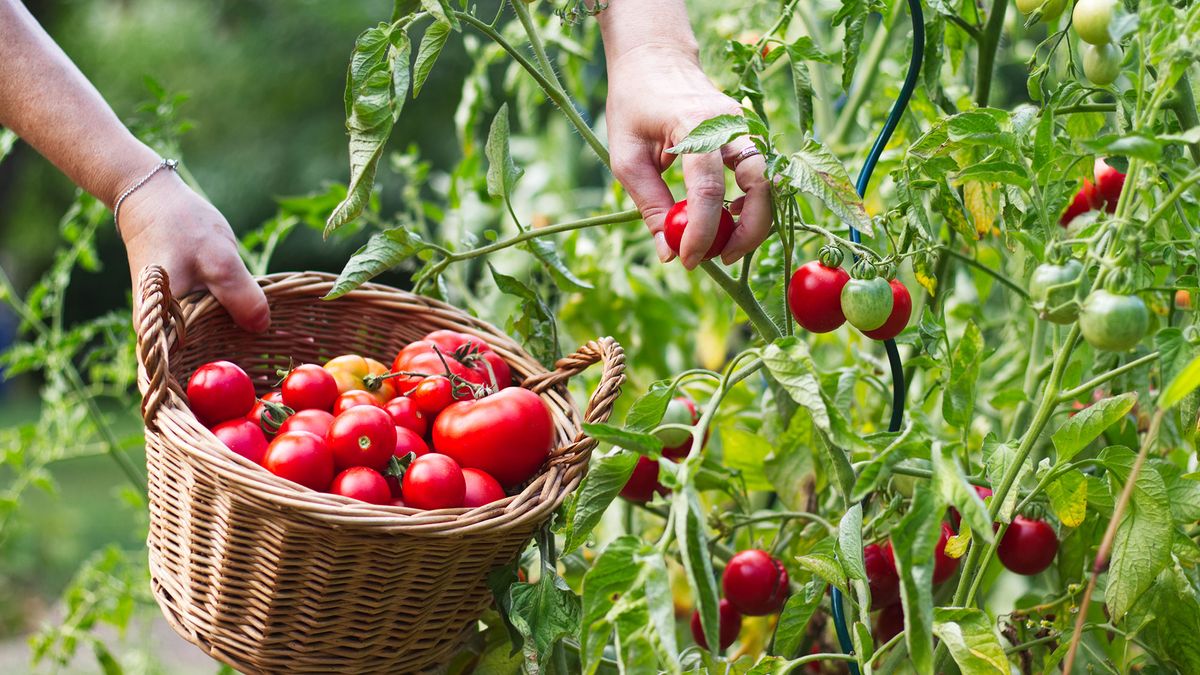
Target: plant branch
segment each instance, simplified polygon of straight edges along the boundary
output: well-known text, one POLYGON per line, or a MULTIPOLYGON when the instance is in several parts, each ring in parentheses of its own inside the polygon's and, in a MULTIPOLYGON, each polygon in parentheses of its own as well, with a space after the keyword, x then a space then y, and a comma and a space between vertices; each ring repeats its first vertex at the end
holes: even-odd
POLYGON ((993 80, 995 59, 1004 25, 1004 21, 1008 6, 1008 0, 994 0, 986 25, 978 40, 979 50, 977 62, 975 89, 975 103, 981 107, 989 106, 991 86, 993 80))
POLYGON ((984 265, 973 258, 955 251, 952 247, 945 245, 941 247, 951 256, 966 263, 971 266, 991 276, 1027 301, 1031 298, 1027 291, 1002 272, 993 269, 984 265))
POLYGON ((1153 352, 1100 375, 1074 388, 1062 392, 1059 397, 1059 402, 1066 402, 1088 393, 1098 386, 1112 379, 1146 364, 1154 362, 1161 357, 1161 352, 1153 352))

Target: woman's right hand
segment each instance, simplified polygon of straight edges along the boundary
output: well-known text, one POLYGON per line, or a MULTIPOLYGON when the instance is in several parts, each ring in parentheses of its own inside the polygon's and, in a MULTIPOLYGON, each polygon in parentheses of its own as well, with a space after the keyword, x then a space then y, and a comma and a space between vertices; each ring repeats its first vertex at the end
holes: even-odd
POLYGON ((126 246, 136 299, 138 276, 147 265, 156 264, 163 266, 169 275, 172 293, 176 298, 196 290, 208 289, 243 329, 254 332, 264 331, 270 324, 269 308, 264 294, 240 258, 235 237, 227 221, 217 209, 193 191, 173 172, 161 171, 134 192, 122 203, 119 214, 120 231, 126 246))

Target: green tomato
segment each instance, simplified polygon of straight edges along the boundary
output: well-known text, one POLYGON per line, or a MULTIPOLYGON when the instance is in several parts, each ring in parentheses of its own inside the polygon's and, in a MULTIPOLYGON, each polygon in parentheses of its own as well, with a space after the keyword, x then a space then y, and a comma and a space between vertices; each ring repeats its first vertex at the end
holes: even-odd
POLYGON ((1052 22, 1060 16, 1065 8, 1066 4, 1066 0, 1016 0, 1016 5, 1019 11, 1026 16, 1033 14, 1033 12, 1041 8, 1042 12, 1040 19, 1045 22, 1052 22))
POLYGON ((1069 324, 1075 320, 1079 312, 1079 305, 1072 302, 1075 296, 1076 285, 1072 283, 1081 277, 1083 267, 1079 261, 1070 259, 1064 265, 1042 264, 1036 268, 1030 280, 1029 291, 1034 308, 1041 318, 1056 324, 1069 324))
POLYGON ((1107 351, 1126 351, 1137 345, 1147 333, 1149 326, 1149 312, 1143 300, 1134 295, 1120 295, 1101 289, 1092 292, 1084 301, 1079 318, 1079 326, 1084 339, 1095 349, 1107 351))
POLYGON ((1087 44, 1082 47, 1082 63, 1083 71, 1088 80, 1098 86, 1106 86, 1113 83, 1120 73, 1123 54, 1120 48, 1112 44, 1098 45, 1087 44))
POLYGON ((1093 45, 1101 45, 1108 44, 1111 40, 1109 30, 1117 0, 1079 0, 1075 5, 1072 16, 1072 25, 1081 39, 1093 45))
MULTIPOLYGON (((675 424, 689 426, 695 425, 696 420, 696 409, 687 398, 677 397, 668 402, 661 424, 675 424)), ((681 429, 663 429, 656 432, 656 435, 666 448, 675 448, 686 442, 690 437, 690 433, 681 429)))
POLYGON ((842 289, 840 297, 843 312, 847 320, 861 331, 870 331, 880 328, 890 316, 893 306, 893 293, 888 281, 879 276, 869 280, 859 279, 850 279, 842 289))

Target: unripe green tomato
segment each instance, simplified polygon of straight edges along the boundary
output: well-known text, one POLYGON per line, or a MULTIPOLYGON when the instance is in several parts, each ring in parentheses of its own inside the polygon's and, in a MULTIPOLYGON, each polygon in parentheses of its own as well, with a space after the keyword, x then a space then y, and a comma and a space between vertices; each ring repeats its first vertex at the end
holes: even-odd
POLYGON ((1117 0, 1079 0, 1075 5, 1072 16, 1072 25, 1081 39, 1088 43, 1095 45, 1101 45, 1108 44, 1111 40, 1109 30, 1117 0))
MULTIPOLYGON (((671 399, 667 406, 661 424, 674 424, 688 426, 694 425, 696 421, 694 415, 695 408, 689 405, 682 397, 671 399)), ((675 448, 686 442, 690 437, 690 433, 682 429, 664 429, 657 431, 656 435, 666 448, 675 448)))
POLYGON ((1084 339, 1095 349, 1107 351, 1127 351, 1137 345, 1147 333, 1149 326, 1149 312, 1143 300, 1139 297, 1131 295, 1119 295, 1103 289, 1099 289, 1091 293, 1084 301, 1079 318, 1079 326, 1084 339))
POLYGON ((1075 295, 1076 286, 1068 284, 1080 277, 1083 268, 1079 261, 1072 259, 1062 265, 1048 264, 1039 265, 1035 270, 1030 280, 1029 291, 1033 306, 1041 318, 1056 324, 1069 324, 1075 320, 1079 312, 1078 304, 1071 303, 1075 295))
POLYGON ((840 299, 843 312, 847 320, 861 331, 870 331, 880 328, 890 316, 894 301, 891 287, 888 281, 879 276, 871 279, 850 279, 842 289, 840 299))
POLYGON ((1098 45, 1085 44, 1082 48, 1082 63, 1083 71, 1088 80, 1098 86, 1106 86, 1113 83, 1119 75, 1123 55, 1120 48, 1112 44, 1098 45))
POLYGON ((1051 22, 1057 19, 1062 13, 1066 5, 1066 0, 1016 0, 1016 5, 1019 11, 1027 17, 1040 7, 1042 10, 1041 21, 1046 22, 1051 22))

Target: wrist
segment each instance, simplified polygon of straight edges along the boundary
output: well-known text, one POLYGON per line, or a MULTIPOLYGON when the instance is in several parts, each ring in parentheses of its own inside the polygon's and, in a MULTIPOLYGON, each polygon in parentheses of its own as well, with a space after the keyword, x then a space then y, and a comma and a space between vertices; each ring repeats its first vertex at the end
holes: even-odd
POLYGON ((699 47, 689 21, 686 6, 683 0, 608 0, 608 6, 598 17, 607 60, 611 66, 614 62, 628 59, 644 53, 657 55, 662 58, 699 62, 699 47))
POLYGON ((94 181, 93 194, 104 203, 109 210, 113 210, 120 196, 142 179, 163 160, 155 151, 130 135, 130 142, 122 152, 114 153, 104 165, 98 168, 94 181))

